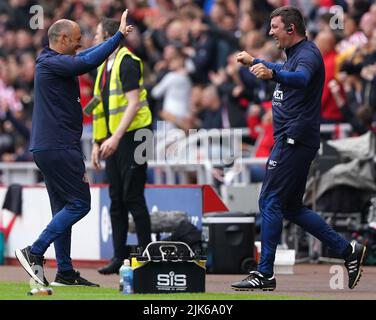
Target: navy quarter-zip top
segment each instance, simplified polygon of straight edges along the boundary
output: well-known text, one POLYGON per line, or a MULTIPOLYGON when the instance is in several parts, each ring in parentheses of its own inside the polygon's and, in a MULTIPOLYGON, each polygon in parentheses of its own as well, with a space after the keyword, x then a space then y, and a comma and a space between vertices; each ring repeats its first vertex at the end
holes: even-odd
POLYGON ((286 50, 287 60, 284 64, 269 63, 259 59, 255 59, 253 64, 262 63, 276 72, 273 79, 277 82, 273 96, 272 103, 273 116, 274 136, 276 141, 284 137, 293 139, 309 147, 318 148, 320 143, 320 121, 321 99, 325 74, 325 70, 322 57, 320 52, 316 45, 312 42, 305 39, 286 50))
POLYGON ((32 152, 36 151, 66 149, 79 146, 82 133, 82 108, 80 102, 80 95, 79 84, 77 76, 85 73, 99 66, 118 46, 123 37, 122 32, 117 32, 114 36, 101 44, 90 48, 74 56, 61 54, 47 47, 42 50, 37 59, 36 69, 34 83, 35 97, 32 121, 32 127, 30 149, 32 152))

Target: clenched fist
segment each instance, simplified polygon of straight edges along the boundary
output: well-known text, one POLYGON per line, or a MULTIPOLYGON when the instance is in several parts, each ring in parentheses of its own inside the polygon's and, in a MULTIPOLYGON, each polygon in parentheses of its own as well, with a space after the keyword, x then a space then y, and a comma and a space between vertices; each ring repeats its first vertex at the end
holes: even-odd
POLYGON ((249 69, 258 79, 267 80, 272 79, 273 75, 273 71, 265 66, 264 64, 260 63, 257 64, 249 68, 251 69, 249 69))
POLYGON ((243 51, 236 55, 236 61, 244 66, 251 67, 253 63, 254 57, 251 56, 251 55, 244 51, 243 51))

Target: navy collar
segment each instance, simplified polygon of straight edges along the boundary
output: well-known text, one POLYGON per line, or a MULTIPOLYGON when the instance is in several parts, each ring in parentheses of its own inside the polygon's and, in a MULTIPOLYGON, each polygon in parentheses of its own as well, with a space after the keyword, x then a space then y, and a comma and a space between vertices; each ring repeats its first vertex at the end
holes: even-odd
POLYGON ((43 50, 44 52, 55 55, 58 55, 59 53, 52 49, 48 46, 45 46, 43 50))
POLYGON ((288 57, 292 55, 297 49, 302 44, 306 42, 307 41, 308 41, 307 37, 305 37, 305 38, 298 42, 292 46, 288 48, 285 49, 286 55, 288 57))

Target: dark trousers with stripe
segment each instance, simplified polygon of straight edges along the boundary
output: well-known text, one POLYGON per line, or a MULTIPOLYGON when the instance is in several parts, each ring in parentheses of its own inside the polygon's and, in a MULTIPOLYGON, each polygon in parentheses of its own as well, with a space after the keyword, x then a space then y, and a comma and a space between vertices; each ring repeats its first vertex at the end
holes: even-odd
POLYGON ((142 143, 134 140, 134 137, 137 130, 124 134, 115 153, 106 160, 106 171, 109 182, 109 190, 111 202, 110 211, 113 239, 114 253, 114 257, 121 259, 126 258, 129 253, 126 246, 128 229, 128 217, 129 211, 132 215, 135 223, 138 245, 144 248, 151 242, 151 227, 150 218, 145 199, 144 194, 146 178, 147 163, 141 164, 136 163, 135 158, 135 154, 136 148, 142 143))
POLYGON ((73 270, 70 254, 71 254, 71 229, 74 224, 80 220, 90 211, 91 205, 91 200, 89 184, 87 179, 83 155, 79 146, 71 149, 42 151, 33 153, 34 160, 44 176, 47 189, 50 201, 51 209, 53 218, 39 237, 32 245, 31 250, 33 254, 43 255, 52 242, 54 243, 58 272, 64 272, 73 270))
POLYGON ((338 253, 342 255, 350 243, 336 232, 315 212, 303 206, 302 201, 305 191, 310 165, 316 154, 317 150, 298 143, 294 144, 288 144, 285 138, 275 142, 266 166, 266 172, 259 200, 259 206, 262 217, 261 228, 261 256, 258 268, 260 272, 268 274, 273 274, 276 249, 282 233, 282 223, 284 218, 298 225, 324 243, 338 253))

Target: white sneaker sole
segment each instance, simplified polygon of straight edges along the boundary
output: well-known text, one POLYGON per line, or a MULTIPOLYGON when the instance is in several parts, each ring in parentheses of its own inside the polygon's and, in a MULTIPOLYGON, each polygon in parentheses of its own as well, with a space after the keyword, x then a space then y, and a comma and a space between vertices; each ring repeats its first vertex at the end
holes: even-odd
POLYGON ((43 281, 34 273, 29 264, 22 253, 20 249, 16 249, 15 251, 15 255, 21 265, 24 269, 30 276, 32 278, 38 283, 44 286, 45 285, 43 281))
POLYGON ((253 289, 249 288, 239 288, 231 287, 233 290, 238 291, 273 291, 276 289, 274 288, 251 288, 253 289))
POLYGON ((54 282, 50 283, 50 286, 61 287, 89 287, 94 288, 98 287, 99 288, 98 286, 94 286, 82 285, 72 285, 64 284, 57 282, 54 282))
POLYGON ((66 284, 58 282, 54 282, 56 281, 50 283, 50 286, 57 287, 89 287, 91 286, 86 286, 82 284, 66 284))
POLYGON ((85 285, 72 285, 64 284, 57 282, 53 282, 49 284, 51 285, 49 286, 62 287, 82 287, 85 285))

